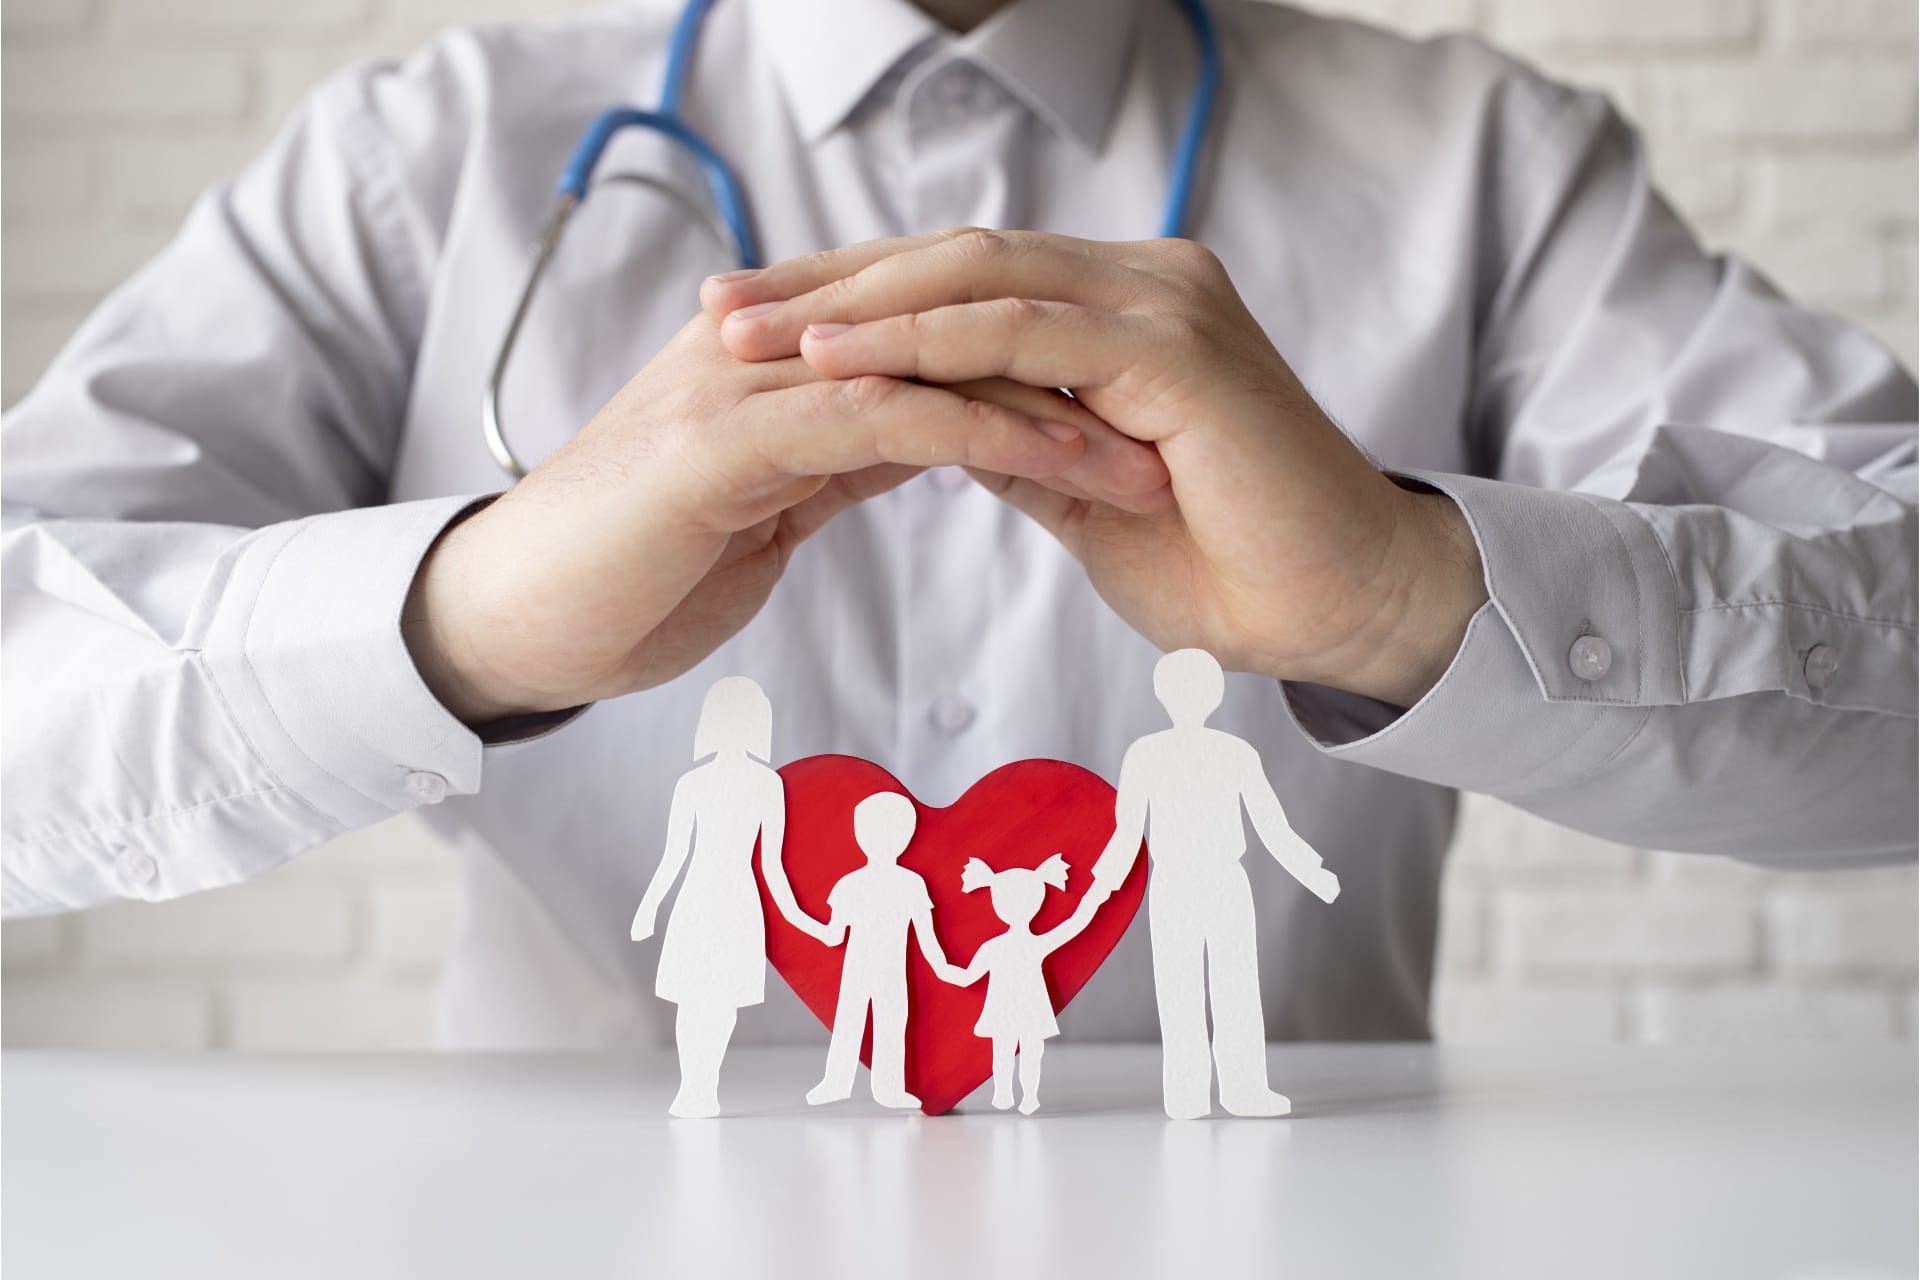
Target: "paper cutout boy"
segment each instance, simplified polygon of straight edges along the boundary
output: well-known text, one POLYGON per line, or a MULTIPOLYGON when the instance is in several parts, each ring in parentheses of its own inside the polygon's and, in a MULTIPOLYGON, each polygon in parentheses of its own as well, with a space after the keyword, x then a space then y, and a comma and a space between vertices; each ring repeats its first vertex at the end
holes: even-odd
POLYGON ((828 895, 830 914, 824 942, 847 946, 823 1080, 805 1096, 814 1105, 847 1099, 852 1093, 860 1046, 871 1009, 873 1031, 870 1081, 876 1102, 892 1108, 917 1108, 921 1103, 904 1086, 905 1037, 908 1007, 906 940, 910 928, 922 952, 937 971, 950 968, 932 926, 932 902, 921 876, 896 862, 910 842, 918 821, 914 805, 905 795, 881 791, 859 802, 853 813, 855 839, 869 863, 839 879, 828 895))
POLYGON ((1241 860, 1246 848, 1242 808, 1274 859, 1312 893, 1330 903, 1339 894, 1339 880, 1289 824, 1253 745, 1204 724, 1224 695, 1224 676, 1217 660, 1201 649, 1184 649, 1163 656, 1154 671, 1154 690, 1174 727, 1136 740, 1124 755, 1117 792, 1115 832, 1094 868, 1095 884, 1087 896, 1104 898, 1120 885, 1132 867, 1150 823, 1148 906, 1156 995, 1162 1032, 1164 1109, 1174 1119, 1203 1117, 1209 1111, 1213 1066, 1218 1065, 1221 1107, 1237 1116, 1279 1116, 1290 1112, 1290 1100, 1268 1087, 1252 891, 1241 860), (1210 1004, 1214 1050, 1209 1060, 1207 1020, 1210 1004))
POLYGON ((1022 1096, 1018 1109, 1029 1116, 1037 1109, 1044 1040, 1059 1033, 1043 971, 1045 958, 1083 931, 1108 895, 1088 889, 1071 918, 1040 935, 1030 928, 1044 902, 1047 888, 1065 889, 1069 868, 1063 856, 1056 852, 1037 869, 1011 868, 997 872, 976 857, 963 867, 961 886, 967 892, 988 888, 995 913, 1010 927, 982 943, 965 969, 938 965, 942 979, 963 987, 988 977, 986 1000, 973 1032, 991 1040, 994 1091, 991 1103, 1002 1111, 1013 1105, 1013 1076, 1017 1053, 1022 1096))

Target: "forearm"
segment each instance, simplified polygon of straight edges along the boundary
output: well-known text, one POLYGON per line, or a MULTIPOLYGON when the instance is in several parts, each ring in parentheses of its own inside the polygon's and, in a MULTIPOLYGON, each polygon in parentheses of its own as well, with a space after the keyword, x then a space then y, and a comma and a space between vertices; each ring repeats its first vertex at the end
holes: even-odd
POLYGON ((15 521, 4 537, 8 593, 4 859, 6 912, 13 914, 81 907, 122 897, 163 898, 246 879, 340 832, 478 786, 482 746, 422 686, 398 634, 401 603, 418 556, 464 499, 329 514, 253 530, 221 526, 77 520, 15 521))
POLYGON ((923 955, 935 969, 952 968, 935 931, 934 933, 930 916, 916 917, 914 923, 915 936, 923 955))
POLYGON ((1914 856, 1915 640, 1913 512, 1887 493, 1814 460, 1746 440, 1695 431, 1667 440, 1681 467, 1648 467, 1649 476, 1735 476, 1740 483, 1713 491, 1642 484, 1650 505, 1457 477, 1428 477, 1455 495, 1475 526, 1491 592, 1441 681, 1408 712, 1306 686, 1289 686, 1290 703, 1310 736, 1335 755, 1433 782, 1489 793, 1584 831, 1645 847, 1711 852, 1791 865, 1841 865, 1914 856))
POLYGON ((1132 798, 1135 789, 1123 768, 1120 790, 1121 799, 1117 802, 1115 830, 1095 862, 1093 869, 1095 887, 1109 892, 1125 880, 1141 853, 1145 831, 1145 811, 1132 798))

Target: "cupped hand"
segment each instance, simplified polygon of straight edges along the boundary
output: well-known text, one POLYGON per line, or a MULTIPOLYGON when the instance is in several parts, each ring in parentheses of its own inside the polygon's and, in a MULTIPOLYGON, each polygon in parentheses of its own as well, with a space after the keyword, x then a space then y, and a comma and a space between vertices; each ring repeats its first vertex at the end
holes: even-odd
POLYGON ((797 545, 846 507, 893 487, 929 465, 958 465, 1151 510, 1171 502, 1163 468, 1151 449, 1125 439, 1065 395, 1001 381, 931 387, 883 375, 829 380, 795 357, 748 364, 725 351, 715 321, 698 315, 580 431, 498 500, 444 534, 422 564, 405 610, 403 630, 423 678, 445 705, 469 724, 562 708, 659 684, 690 668, 746 623, 765 602, 797 545), (1097 439, 1101 465, 1086 461, 1097 439))
POLYGON ((939 385, 1002 377, 1037 388, 1063 388, 1124 436, 1155 446, 1170 474, 1174 506, 1141 513, 1002 469, 977 468, 977 478, 1052 531, 1083 564, 1105 600, 1162 649, 1203 646, 1232 668, 1328 684, 1408 706, 1439 678, 1485 594, 1475 545, 1458 509, 1444 496, 1405 489, 1383 474, 1316 404, 1243 304, 1218 259, 1191 241, 1099 243, 1046 234, 968 230, 853 246, 706 283, 702 299, 729 350, 746 360, 781 361, 798 353, 813 369, 836 380, 884 375, 939 385))

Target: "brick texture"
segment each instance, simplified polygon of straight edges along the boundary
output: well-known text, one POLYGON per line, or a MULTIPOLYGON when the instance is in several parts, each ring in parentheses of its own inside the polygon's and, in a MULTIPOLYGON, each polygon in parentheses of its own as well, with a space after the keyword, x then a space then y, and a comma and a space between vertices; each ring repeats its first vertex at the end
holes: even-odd
MULTIPOLYGON (((1862 322, 1915 363, 1915 5, 1909 0, 1328 0, 1320 7, 1419 33, 1475 29, 1564 78, 1603 89, 1645 131, 1658 181, 1709 244, 1743 254, 1789 292, 1862 322)), ((1913 1038, 1916 1032, 1916 883, 1912 870, 1810 877, 1758 872, 1727 861, 1624 849, 1556 828, 1496 803, 1469 799, 1444 898, 1436 1022, 1443 1039, 1625 1041, 1913 1038)), ((4 336, 0 399, 21 396, 91 304, 162 242, 204 185, 233 173, 317 78, 352 59, 399 56, 446 22, 503 20, 582 7, 568 0, 8 0, 4 8, 4 336)), ((3 929, 5 1044, 318 1050, 413 1047, 430 1041, 433 984, 462 916, 451 860, 409 819, 346 837, 248 885, 170 904, 128 906, 70 919, 18 922, 3 929)))

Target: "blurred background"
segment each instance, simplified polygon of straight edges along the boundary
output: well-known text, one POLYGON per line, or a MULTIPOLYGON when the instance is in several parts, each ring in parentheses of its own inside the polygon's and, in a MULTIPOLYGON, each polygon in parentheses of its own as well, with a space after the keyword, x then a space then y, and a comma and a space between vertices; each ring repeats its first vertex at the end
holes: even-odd
MULTIPOLYGON (((1571 81, 1603 87, 1646 134, 1663 187, 1709 245, 1744 255, 1795 298, 1851 317, 1882 337, 1912 368, 1916 351, 1916 3, 1903 0, 1336 0, 1321 7, 1408 31, 1471 30, 1571 81)), ((1763 874, 1717 859, 1620 848, 1559 829, 1495 803, 1471 798, 1447 876, 1437 1028, 1444 1041, 1886 1040, 1916 1036, 1916 882, 1912 868, 1821 876, 1763 874)), ((93 303, 165 242, 198 192, 240 167, 316 79, 351 60, 398 57, 447 24, 508 20, 585 7, 565 0, 4 0, 3 273, 0 397, 17 400, 93 303)), ((409 818, 319 848, 252 884, 161 905, 138 905, 5 926, 0 1035, 6 1045, 273 1050, 402 1048, 428 1045, 437 972, 462 915, 450 858, 409 818)))

